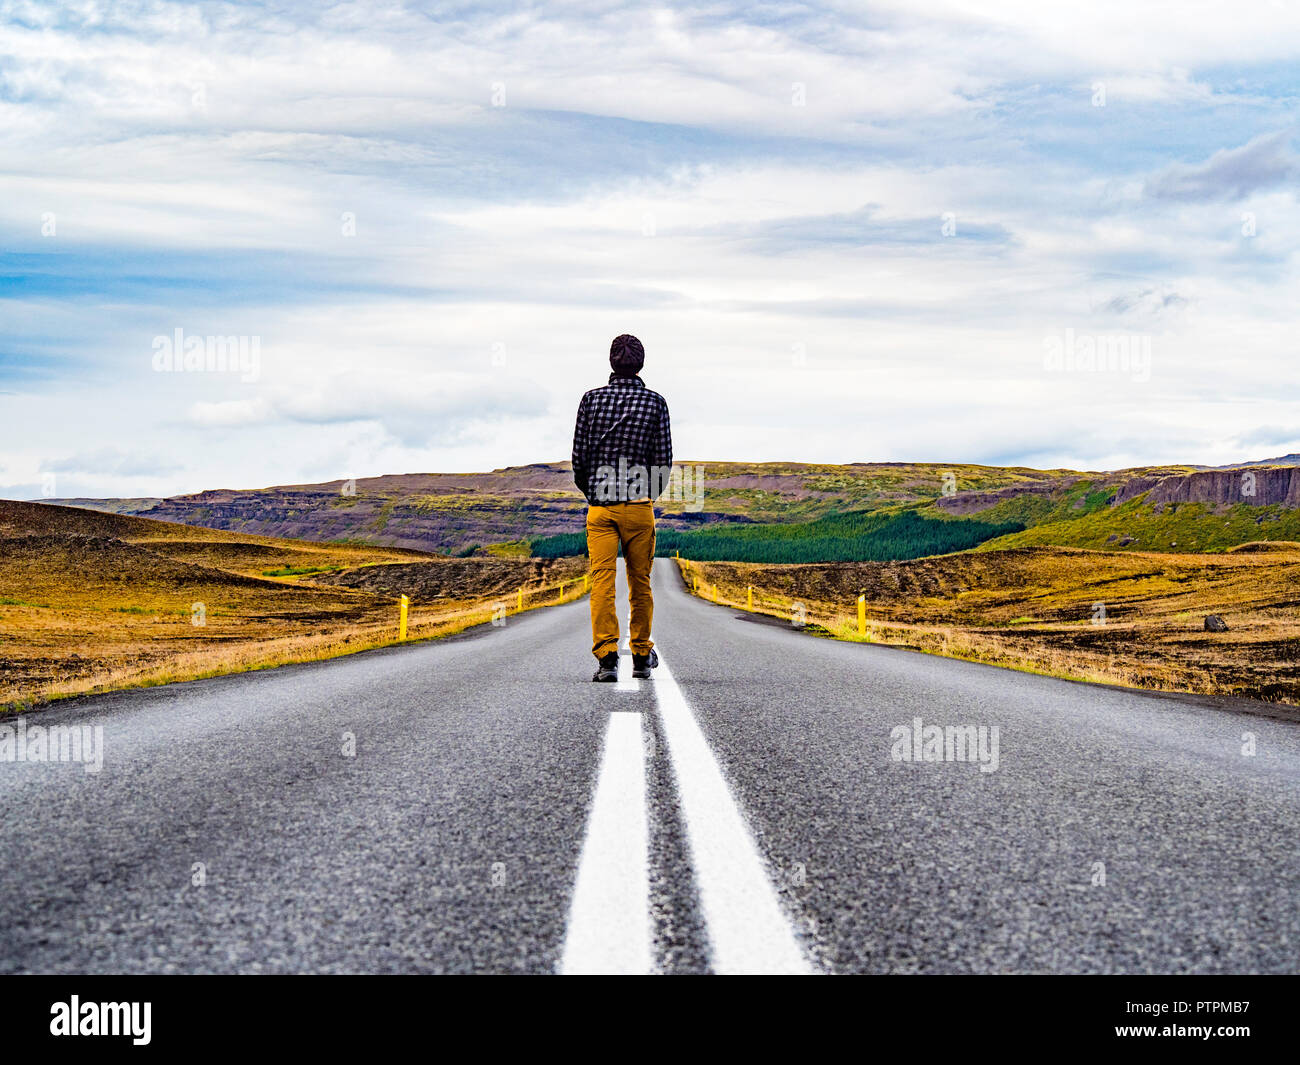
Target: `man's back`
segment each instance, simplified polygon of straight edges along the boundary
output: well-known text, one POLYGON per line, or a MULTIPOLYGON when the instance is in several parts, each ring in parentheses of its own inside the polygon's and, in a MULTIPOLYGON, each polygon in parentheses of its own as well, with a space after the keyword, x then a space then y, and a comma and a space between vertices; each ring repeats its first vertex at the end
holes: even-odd
POLYGON ((622 376, 612 372, 607 384, 584 393, 576 419, 572 460, 575 482, 591 504, 657 498, 667 481, 672 462, 670 417, 666 401, 660 394, 647 388, 639 376, 622 376))

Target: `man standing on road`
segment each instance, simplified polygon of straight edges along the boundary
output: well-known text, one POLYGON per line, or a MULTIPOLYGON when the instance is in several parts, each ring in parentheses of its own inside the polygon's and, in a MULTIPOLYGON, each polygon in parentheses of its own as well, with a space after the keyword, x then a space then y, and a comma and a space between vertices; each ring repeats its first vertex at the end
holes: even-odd
POLYGON ((590 608, 593 634, 592 650, 599 663, 594 682, 616 681, 620 635, 615 603, 616 558, 621 546, 629 585, 631 646, 634 678, 649 678, 658 661, 651 638, 653 603, 650 579, 655 547, 654 503, 668 483, 672 462, 669 410, 663 397, 647 388, 638 374, 644 363, 644 345, 634 336, 623 334, 613 340, 610 351, 611 373, 607 384, 584 394, 577 413, 572 456, 573 478, 589 503, 586 526, 592 581, 590 608))

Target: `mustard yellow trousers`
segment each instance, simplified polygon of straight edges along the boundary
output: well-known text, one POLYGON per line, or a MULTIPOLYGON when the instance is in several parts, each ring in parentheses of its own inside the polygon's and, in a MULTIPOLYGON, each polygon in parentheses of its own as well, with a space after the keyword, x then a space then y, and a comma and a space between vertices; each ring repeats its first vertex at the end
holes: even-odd
POLYGON ((593 636, 592 650, 597 658, 618 650, 620 638, 619 623, 615 607, 617 554, 621 544, 629 587, 630 609, 630 646, 633 654, 647 655, 652 647, 651 634, 653 611, 651 571, 655 550, 655 521, 652 501, 644 501, 589 506, 586 522, 587 541, 591 572, 590 606, 593 636))

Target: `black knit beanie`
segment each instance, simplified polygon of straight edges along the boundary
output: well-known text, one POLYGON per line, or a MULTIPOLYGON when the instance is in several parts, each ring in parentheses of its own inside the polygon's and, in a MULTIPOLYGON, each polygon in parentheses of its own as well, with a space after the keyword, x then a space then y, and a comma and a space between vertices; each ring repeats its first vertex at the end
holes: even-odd
POLYGON ((632 377, 638 374, 644 364, 644 349, 640 339, 626 333, 617 337, 612 341, 610 351, 610 364, 614 373, 622 377, 632 377))

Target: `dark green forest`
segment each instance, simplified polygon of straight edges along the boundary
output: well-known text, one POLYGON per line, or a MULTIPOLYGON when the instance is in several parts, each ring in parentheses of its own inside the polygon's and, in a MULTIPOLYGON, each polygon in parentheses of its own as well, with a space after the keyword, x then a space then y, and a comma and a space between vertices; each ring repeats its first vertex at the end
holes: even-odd
MULTIPOLYGON (((773 563, 803 563, 837 561, 879 561, 902 560, 969 549, 991 538, 1023 530, 1024 525, 1017 522, 992 523, 970 519, 935 519, 908 509, 837 514, 802 523, 717 523, 695 530, 658 529, 655 554, 668 557, 678 550, 683 558, 705 561, 731 561, 773 563)), ((531 553, 539 558, 586 554, 585 534, 575 532, 531 540, 531 553)))

